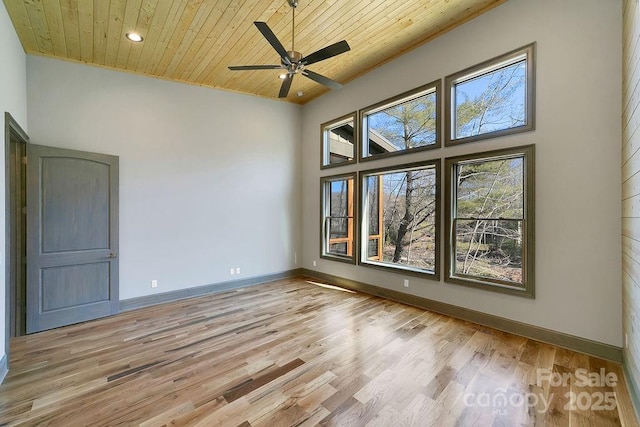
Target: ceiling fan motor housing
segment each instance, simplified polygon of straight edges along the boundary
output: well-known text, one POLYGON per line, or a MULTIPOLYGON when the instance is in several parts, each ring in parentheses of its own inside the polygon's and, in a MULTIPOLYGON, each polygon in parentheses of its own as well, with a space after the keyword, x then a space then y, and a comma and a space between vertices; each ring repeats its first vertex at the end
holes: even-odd
POLYGON ((287 54, 290 60, 291 60, 291 64, 286 64, 283 58, 282 61, 282 65, 286 68, 289 73, 293 73, 295 74, 299 72, 304 68, 304 64, 300 63, 303 57, 301 53, 296 51, 288 51, 287 54))
POLYGON ((301 53, 296 51, 288 51, 287 53, 292 62, 297 63, 301 61, 303 57, 301 53))

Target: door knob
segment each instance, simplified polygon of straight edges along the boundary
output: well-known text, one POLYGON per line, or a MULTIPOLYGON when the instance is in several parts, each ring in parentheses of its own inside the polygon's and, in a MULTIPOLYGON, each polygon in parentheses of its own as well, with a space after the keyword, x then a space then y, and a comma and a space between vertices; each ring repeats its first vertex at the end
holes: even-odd
POLYGON ((117 258, 117 256, 118 256, 116 252, 112 252, 109 254, 109 258, 117 258))

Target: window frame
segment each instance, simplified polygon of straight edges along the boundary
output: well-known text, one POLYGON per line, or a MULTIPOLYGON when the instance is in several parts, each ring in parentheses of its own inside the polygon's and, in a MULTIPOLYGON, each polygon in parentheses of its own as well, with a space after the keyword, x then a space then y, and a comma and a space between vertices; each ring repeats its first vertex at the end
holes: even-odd
POLYGON ((320 258, 343 262, 355 265, 357 263, 358 247, 358 184, 356 171, 342 174, 320 177, 320 258), (331 182, 342 180, 348 180, 353 179, 352 196, 353 214, 351 224, 353 240, 352 243, 352 255, 339 255, 328 252, 329 242, 325 239, 326 235, 326 226, 328 215, 330 208, 326 203, 327 197, 330 193, 329 187, 331 182))
POLYGON ((358 161, 363 162, 399 156, 429 150, 437 149, 441 148, 441 101, 442 85, 441 78, 432 82, 402 93, 371 105, 358 111, 359 142, 358 145, 358 161), (400 151, 364 156, 365 152, 368 152, 368 146, 365 150, 365 143, 368 143, 368 127, 366 124, 366 116, 413 99, 434 91, 436 99, 436 135, 434 144, 400 151))
POLYGON ((535 60, 536 42, 527 45, 475 65, 445 77, 445 147, 478 141, 524 132, 535 130, 535 60), (454 93, 456 84, 493 72, 508 65, 504 63, 523 55, 526 55, 526 77, 525 124, 520 126, 488 132, 477 135, 459 138, 455 138, 455 97, 454 93))
POLYGON ((441 259, 441 158, 427 160, 378 168, 358 171, 358 183, 359 202, 358 207, 360 214, 358 218, 358 227, 359 232, 357 257, 358 265, 385 271, 414 276, 431 280, 440 281, 441 259), (367 211, 366 206, 365 194, 366 187, 365 180, 368 176, 382 173, 397 172, 402 172, 411 169, 425 168, 433 166, 436 174, 435 179, 435 239, 434 272, 413 267, 407 267, 379 262, 371 261, 365 259, 368 242, 365 242, 369 235, 365 228, 369 224, 365 217, 367 211))
POLYGON ((532 144, 509 148, 487 151, 452 157, 445 158, 445 225, 446 229, 445 244, 445 282, 468 286, 502 293, 535 299, 535 145, 532 144), (504 158, 511 158, 523 156, 523 189, 524 193, 523 220, 523 251, 522 286, 515 286, 509 282, 496 279, 482 278, 475 276, 462 276, 454 273, 455 247, 455 230, 453 229, 455 208, 454 204, 457 199, 457 192, 455 186, 456 165, 462 163, 483 160, 489 161, 504 158))
POLYGON ((321 170, 354 164, 358 161, 358 144, 359 138, 358 111, 353 112, 321 124, 321 135, 320 154, 321 170), (330 158, 330 145, 328 145, 326 135, 332 129, 340 126, 349 122, 349 121, 353 121, 353 128, 354 132, 353 139, 353 159, 342 162, 333 164, 327 163, 330 158))

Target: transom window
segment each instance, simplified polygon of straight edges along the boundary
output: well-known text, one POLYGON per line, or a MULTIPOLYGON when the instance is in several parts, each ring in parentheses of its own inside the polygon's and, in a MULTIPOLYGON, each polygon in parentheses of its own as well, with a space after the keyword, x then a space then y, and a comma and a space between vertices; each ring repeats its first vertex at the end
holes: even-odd
POLYGON ((353 163, 356 161, 354 140, 356 140, 355 124, 357 113, 353 113, 321 125, 322 141, 322 161, 321 168, 325 168, 353 163))
POLYGON ((439 105, 440 81, 437 81, 366 108, 361 113, 362 137, 362 160, 378 158, 427 149, 440 147, 439 128, 439 105))
POLYGON ((532 44, 449 76, 445 78, 446 96, 446 145, 450 145, 479 140, 534 129, 534 44, 532 44))
POLYGON ((458 283, 485 286, 533 297, 533 190, 534 182, 533 172, 534 150, 533 145, 511 149, 446 159, 448 196, 447 201, 448 210, 447 221, 448 237, 447 242, 448 252, 447 263, 448 269, 447 280, 458 283))

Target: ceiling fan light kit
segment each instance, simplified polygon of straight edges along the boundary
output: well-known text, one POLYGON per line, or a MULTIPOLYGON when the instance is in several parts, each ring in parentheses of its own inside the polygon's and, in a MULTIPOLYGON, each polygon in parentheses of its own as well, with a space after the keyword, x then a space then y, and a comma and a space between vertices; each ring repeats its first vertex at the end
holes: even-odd
POLYGON ((351 50, 347 42, 343 40, 321 49, 305 57, 299 52, 295 50, 295 10, 298 5, 298 0, 286 0, 292 9, 292 46, 291 50, 287 51, 279 40, 265 22, 254 21, 254 24, 279 55, 281 60, 279 65, 263 65, 229 66, 228 68, 233 71, 248 70, 263 70, 282 69, 286 71, 279 76, 283 81, 279 93, 279 98, 284 98, 288 96, 289 91, 293 78, 296 74, 300 74, 316 82, 333 89, 339 89, 343 86, 337 82, 306 68, 309 65, 341 54, 351 50))

